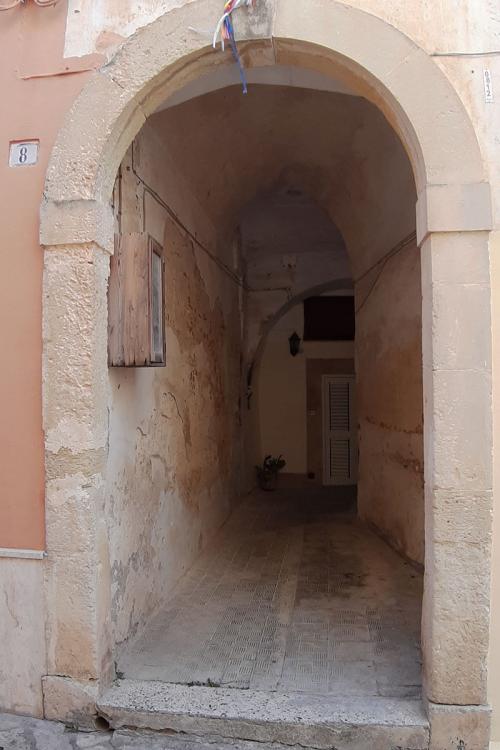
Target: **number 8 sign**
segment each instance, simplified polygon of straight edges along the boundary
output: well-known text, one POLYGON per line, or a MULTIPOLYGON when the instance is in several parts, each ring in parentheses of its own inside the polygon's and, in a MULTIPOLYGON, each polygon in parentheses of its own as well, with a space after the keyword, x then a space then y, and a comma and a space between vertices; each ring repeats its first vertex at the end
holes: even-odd
POLYGON ((39 145, 39 141, 25 141, 21 142, 10 142, 10 148, 9 167, 15 167, 30 166, 36 164, 38 160, 39 145))

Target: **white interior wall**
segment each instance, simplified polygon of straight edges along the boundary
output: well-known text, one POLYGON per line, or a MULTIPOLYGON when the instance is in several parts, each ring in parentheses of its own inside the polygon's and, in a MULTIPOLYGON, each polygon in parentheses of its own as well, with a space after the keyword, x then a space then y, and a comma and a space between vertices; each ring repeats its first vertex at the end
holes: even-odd
POLYGON ((268 337, 260 365, 258 382, 259 396, 258 401, 260 420, 260 439, 263 456, 268 454, 277 455, 282 454, 287 462, 285 472, 305 474, 306 470, 307 439, 306 408, 306 369, 304 356, 291 357, 288 338, 295 331, 303 338, 303 319, 302 306, 298 305, 292 309, 277 322, 268 337))

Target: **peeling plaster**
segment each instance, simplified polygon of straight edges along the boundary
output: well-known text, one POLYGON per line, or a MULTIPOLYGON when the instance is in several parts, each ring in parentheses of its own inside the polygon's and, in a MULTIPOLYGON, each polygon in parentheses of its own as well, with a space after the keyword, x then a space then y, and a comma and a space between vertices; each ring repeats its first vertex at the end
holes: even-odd
MULTIPOLYGON (((349 5, 374 14, 400 29, 430 53, 453 51, 469 51, 478 48, 496 49, 500 35, 500 16, 494 0, 484 0, 480 3, 474 2, 463 5, 458 13, 455 0, 423 0, 413 7, 410 14, 395 0, 350 0, 349 5), (446 38, 443 39, 442 28, 446 28, 446 38)), ((140 28, 150 23, 164 13, 189 3, 192 0, 142 0, 140 7, 132 0, 69 0, 65 47, 65 56, 82 56, 102 49, 104 32, 108 37, 108 42, 112 47, 116 42, 116 37, 129 37, 140 28)), ((203 28, 208 38, 213 28, 203 28)), ((214 18, 213 29, 218 19, 214 18)))
POLYGON ((121 166, 121 205, 115 207, 122 231, 146 231, 161 239, 165 246, 167 367, 147 371, 113 369, 110 373, 110 450, 107 477, 107 514, 110 539, 113 637, 117 645, 138 633, 150 616, 164 603, 172 587, 223 522, 237 494, 238 434, 238 407, 240 368, 240 332, 238 286, 209 258, 199 251, 152 196, 152 191, 179 213, 189 210, 191 228, 211 226, 202 212, 196 214, 196 203, 185 201, 176 176, 181 172, 174 150, 149 127, 137 139, 121 166))

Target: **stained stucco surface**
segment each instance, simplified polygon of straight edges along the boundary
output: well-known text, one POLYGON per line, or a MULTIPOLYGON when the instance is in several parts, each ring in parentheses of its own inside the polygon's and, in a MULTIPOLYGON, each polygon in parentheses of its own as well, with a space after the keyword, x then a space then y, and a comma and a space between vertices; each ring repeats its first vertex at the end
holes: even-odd
MULTIPOLYGON (((399 28, 429 52, 472 49, 476 45, 483 47, 488 44, 494 50, 500 35, 500 13, 494 0, 476 1, 463 4, 458 13, 456 4, 453 0, 425 1, 412 5, 410 13, 395 0, 357 0, 349 5, 371 12, 399 28), (446 28, 446 35, 443 39, 443 28, 446 28)), ((191 0, 144 0, 139 7, 133 0, 70 0, 68 8, 68 19, 66 35, 66 55, 88 54, 130 35, 165 12, 188 3, 191 0)), ((214 26, 218 19, 214 19, 214 26)))
POLYGON ((423 427, 420 266, 419 251, 414 243, 388 262, 368 301, 358 313, 357 369, 360 374, 358 378, 358 406, 360 417, 360 462, 359 496, 361 516, 374 523, 402 552, 420 563, 424 562, 423 443, 423 427))
POLYGON ((206 236, 202 211, 194 201, 186 204, 179 186, 181 167, 168 143, 148 128, 136 140, 124 160, 115 191, 117 221, 122 231, 146 231, 164 244, 166 265, 166 331, 167 365, 164 369, 110 369, 110 449, 106 485, 106 497, 112 581, 112 612, 114 639, 119 643, 134 633, 164 600, 168 592, 225 519, 237 493, 236 470, 239 459, 238 413, 240 346, 238 285, 192 242, 167 213, 159 201, 166 201, 185 221, 187 212, 190 230, 206 236))

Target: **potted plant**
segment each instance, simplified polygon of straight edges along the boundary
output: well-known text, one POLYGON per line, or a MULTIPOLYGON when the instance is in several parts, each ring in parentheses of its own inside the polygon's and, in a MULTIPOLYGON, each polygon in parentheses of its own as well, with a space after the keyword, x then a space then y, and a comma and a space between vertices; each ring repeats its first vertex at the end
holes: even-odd
POLYGON ((281 455, 277 457, 273 457, 272 455, 267 455, 261 465, 255 467, 259 487, 263 490, 268 491, 272 491, 276 489, 278 474, 285 466, 286 462, 281 455))

